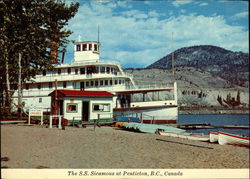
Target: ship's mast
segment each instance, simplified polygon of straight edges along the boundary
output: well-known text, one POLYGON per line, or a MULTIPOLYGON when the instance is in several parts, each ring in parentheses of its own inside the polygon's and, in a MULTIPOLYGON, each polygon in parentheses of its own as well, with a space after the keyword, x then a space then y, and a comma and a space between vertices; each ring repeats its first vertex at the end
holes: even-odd
POLYGON ((97 41, 99 44, 99 23, 98 26, 98 37, 97 41))
POLYGON ((173 80, 175 80, 175 76, 174 63, 174 55, 173 42, 173 38, 174 32, 172 32, 172 68, 173 80))

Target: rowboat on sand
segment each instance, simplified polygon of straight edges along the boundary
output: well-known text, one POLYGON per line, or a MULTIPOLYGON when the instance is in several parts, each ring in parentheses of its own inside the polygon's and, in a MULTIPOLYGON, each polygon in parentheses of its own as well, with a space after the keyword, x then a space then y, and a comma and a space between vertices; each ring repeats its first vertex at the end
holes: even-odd
POLYGON ((218 132, 210 132, 209 135, 210 141, 211 143, 218 142, 218 132))
POLYGON ((159 130, 158 133, 159 134, 165 136, 175 137, 191 140, 205 141, 209 141, 209 136, 201 134, 195 133, 183 133, 167 132, 159 130))
POLYGON ((218 143, 221 145, 226 145, 226 144, 231 145, 248 146, 249 148, 249 142, 250 138, 248 137, 241 136, 233 134, 231 134, 224 132, 220 132, 219 130, 218 135, 218 143))

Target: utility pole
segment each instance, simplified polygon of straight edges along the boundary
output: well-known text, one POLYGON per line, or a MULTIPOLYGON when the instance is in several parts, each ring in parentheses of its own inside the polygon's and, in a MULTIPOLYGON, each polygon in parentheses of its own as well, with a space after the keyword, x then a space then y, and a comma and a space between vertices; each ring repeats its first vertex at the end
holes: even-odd
POLYGON ((21 71, 22 73, 21 69, 22 71, 21 67, 22 69, 21 64, 21 53, 17 54, 19 55, 18 62, 19 71, 18 76, 18 119, 21 120, 22 118, 22 93, 21 89, 22 91, 21 86, 22 86, 21 83, 21 71))

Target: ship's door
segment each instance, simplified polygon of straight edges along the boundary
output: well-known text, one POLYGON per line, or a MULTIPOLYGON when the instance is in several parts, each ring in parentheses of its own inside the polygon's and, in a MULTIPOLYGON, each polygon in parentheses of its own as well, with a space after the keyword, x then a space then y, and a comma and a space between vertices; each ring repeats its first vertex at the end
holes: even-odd
POLYGON ((80 90, 84 90, 85 87, 84 82, 80 82, 80 90))
POLYGON ((88 121, 89 115, 89 102, 83 101, 82 102, 82 121, 88 121))

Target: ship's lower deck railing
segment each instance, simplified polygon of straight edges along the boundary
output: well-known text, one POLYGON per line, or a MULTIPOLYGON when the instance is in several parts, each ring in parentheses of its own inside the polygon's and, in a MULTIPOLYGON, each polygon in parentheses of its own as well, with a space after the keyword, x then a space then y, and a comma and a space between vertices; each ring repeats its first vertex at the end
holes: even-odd
POLYGON ((129 90, 144 89, 167 89, 171 90, 175 88, 174 87, 173 83, 167 83, 163 84, 136 84, 136 86, 126 86, 126 89, 129 90))

